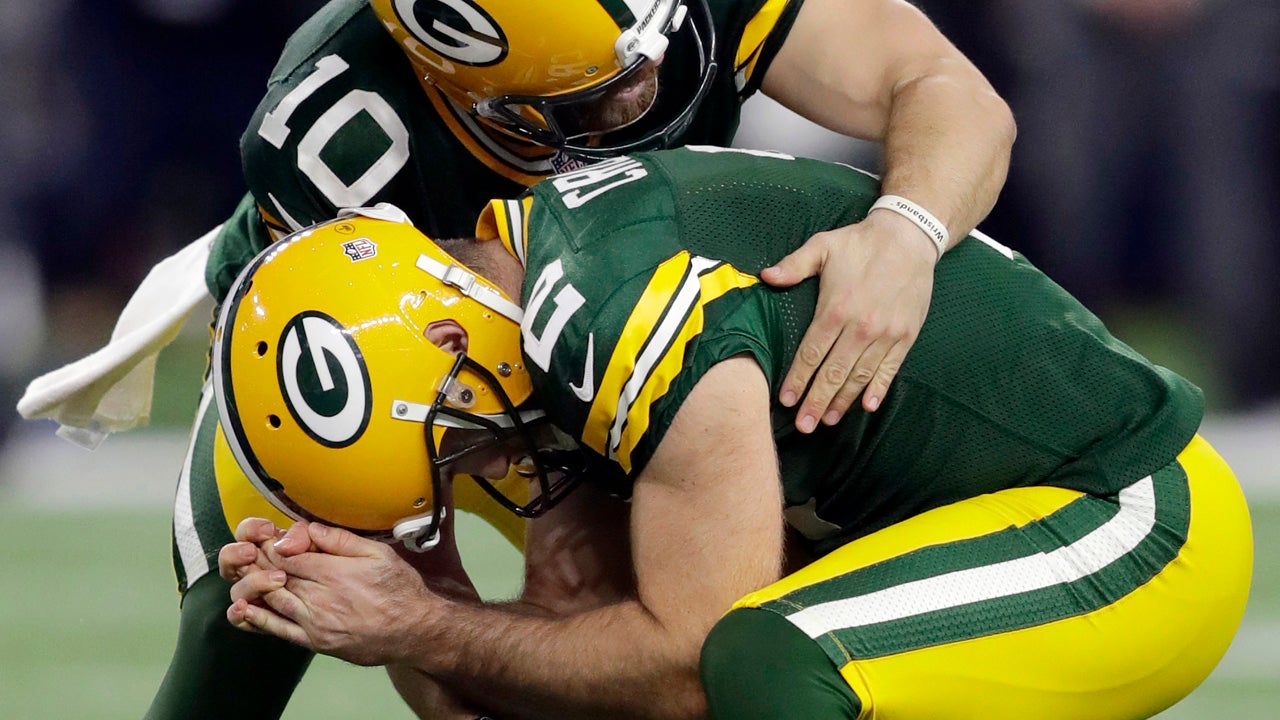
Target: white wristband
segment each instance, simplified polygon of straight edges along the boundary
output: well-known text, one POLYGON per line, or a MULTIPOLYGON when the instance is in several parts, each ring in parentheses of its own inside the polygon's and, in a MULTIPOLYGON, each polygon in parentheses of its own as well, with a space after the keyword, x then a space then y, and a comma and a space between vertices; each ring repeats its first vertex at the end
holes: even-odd
POLYGON ((949 234, 945 226, 933 215, 912 201, 897 195, 883 195, 872 205, 871 210, 883 208, 896 212, 914 222, 929 238, 935 244, 939 259, 949 244, 949 234))

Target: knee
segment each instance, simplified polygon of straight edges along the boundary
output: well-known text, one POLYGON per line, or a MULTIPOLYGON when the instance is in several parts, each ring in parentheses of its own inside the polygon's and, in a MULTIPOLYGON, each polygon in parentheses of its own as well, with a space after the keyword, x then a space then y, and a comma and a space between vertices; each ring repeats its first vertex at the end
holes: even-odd
POLYGON ((738 669, 772 661, 765 649, 766 643, 762 642, 765 633, 756 630, 766 628, 771 622, 762 610, 740 609, 725 615, 712 629, 703 644, 700 660, 700 672, 704 686, 708 687, 723 682, 729 682, 739 674, 738 669))
MULTIPOLYGON (((703 644, 700 661, 700 676, 708 696, 741 696, 759 691, 757 679, 769 676, 774 681, 788 670, 790 646, 797 641, 791 634, 803 635, 780 615, 763 610, 747 608, 733 611, 724 616, 713 628, 703 644)), ((812 644, 808 637, 803 637, 804 644, 812 644)))
POLYGON ((862 704, 819 645, 779 614, 759 609, 745 608, 730 612, 715 625, 703 645, 700 663, 700 675, 707 698, 710 718, 758 719, 791 718, 856 719, 862 704))

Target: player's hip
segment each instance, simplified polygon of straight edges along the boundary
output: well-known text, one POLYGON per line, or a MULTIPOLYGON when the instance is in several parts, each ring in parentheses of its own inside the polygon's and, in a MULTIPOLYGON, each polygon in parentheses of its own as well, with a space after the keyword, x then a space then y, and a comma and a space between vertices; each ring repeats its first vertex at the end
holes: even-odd
POLYGON ((1231 470, 1207 442, 1197 435, 1175 461, 1108 498, 1057 488, 1019 488, 978 497, 936 509, 852 542, 782 581, 743 598, 736 607, 756 607, 780 614, 820 645, 862 701, 864 718, 873 709, 904 717, 1145 717, 1180 699, 1205 677, 1225 651, 1244 611, 1252 565, 1252 545, 1247 507, 1231 470))

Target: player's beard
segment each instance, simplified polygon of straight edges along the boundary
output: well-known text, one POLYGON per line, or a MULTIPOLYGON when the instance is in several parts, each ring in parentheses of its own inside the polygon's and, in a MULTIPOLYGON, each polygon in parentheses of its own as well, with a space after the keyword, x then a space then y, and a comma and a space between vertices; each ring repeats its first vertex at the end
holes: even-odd
POLYGON ((583 134, 597 134, 617 130, 636 122, 653 107, 658 91, 658 63, 648 62, 637 73, 634 79, 624 86, 613 89, 593 103, 569 111, 576 131, 583 134))

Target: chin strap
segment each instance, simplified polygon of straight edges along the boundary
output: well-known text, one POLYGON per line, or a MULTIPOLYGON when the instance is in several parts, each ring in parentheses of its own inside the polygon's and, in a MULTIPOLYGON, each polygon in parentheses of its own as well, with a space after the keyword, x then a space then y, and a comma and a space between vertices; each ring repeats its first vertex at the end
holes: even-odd
POLYGON ((404 544, 407 549, 417 553, 422 553, 433 548, 439 543, 441 536, 441 528, 447 513, 447 508, 441 507, 439 511, 439 519, 432 530, 433 518, 433 512, 401 521, 393 527, 393 536, 404 544))

